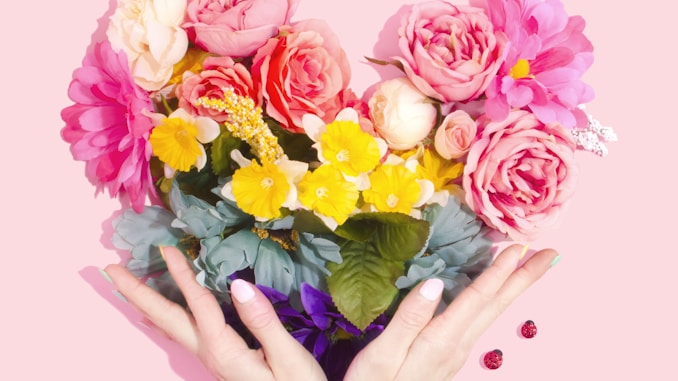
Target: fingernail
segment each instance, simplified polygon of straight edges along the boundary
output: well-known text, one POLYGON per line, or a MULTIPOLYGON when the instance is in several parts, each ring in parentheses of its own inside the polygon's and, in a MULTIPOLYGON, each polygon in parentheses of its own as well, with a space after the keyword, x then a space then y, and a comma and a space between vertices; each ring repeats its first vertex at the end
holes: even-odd
POLYGON ((112 292, 117 298, 126 303, 128 303, 128 299, 122 294, 118 291, 117 290, 113 290, 112 292))
POLYGON ((105 270, 98 268, 99 272, 104 279, 111 284, 113 284, 113 282, 109 275, 107 274, 105 270))
POLYGON ((523 248, 520 254, 520 255, 519 259, 522 260, 528 252, 529 246, 527 243, 523 248))
POLYGON ((424 284, 420 287, 419 291, 422 296, 426 299, 430 301, 437 301, 443 291, 444 285, 443 281, 436 278, 426 280, 424 284))
POLYGON ((561 257, 562 256, 558 255, 551 261, 550 266, 551 267, 555 266, 561 259, 561 257))
POLYGON ((164 246, 159 245, 158 248, 161 256, 163 260, 166 260, 164 250, 164 246))
POLYGON ((231 292, 236 299, 240 303, 245 303, 253 299, 255 295, 255 293, 251 286, 245 281, 237 279, 232 282, 231 287, 231 292))

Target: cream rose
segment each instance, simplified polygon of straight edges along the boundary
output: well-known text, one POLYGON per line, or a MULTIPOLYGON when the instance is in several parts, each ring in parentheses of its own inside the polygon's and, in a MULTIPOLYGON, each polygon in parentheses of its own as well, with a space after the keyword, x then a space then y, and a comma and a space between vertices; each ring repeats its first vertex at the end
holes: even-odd
POLYGON ((115 13, 111 17, 107 35, 115 51, 124 51, 127 56, 131 71, 136 83, 145 90, 152 91, 159 90, 168 82, 171 77, 174 65, 182 59, 188 49, 188 40, 186 32, 180 27, 184 17, 186 6, 186 0, 119 0, 115 13))
POLYGON ((457 110, 446 116, 441 124, 436 131, 434 142, 435 149, 441 157, 449 160, 459 158, 465 155, 469 150, 477 132, 477 127, 476 123, 466 111, 457 110))
POLYGON ((437 111, 432 101, 415 87, 411 81, 404 77, 400 77, 382 82, 368 102, 370 116, 378 133, 387 143, 390 148, 396 150, 406 150, 414 147, 430 133, 436 121, 437 111))

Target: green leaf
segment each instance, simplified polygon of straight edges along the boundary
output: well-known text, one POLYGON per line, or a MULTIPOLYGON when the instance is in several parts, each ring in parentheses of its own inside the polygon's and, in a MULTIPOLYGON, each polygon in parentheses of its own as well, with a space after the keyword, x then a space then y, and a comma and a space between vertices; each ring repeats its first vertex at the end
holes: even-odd
POLYGON ((354 216, 347 221, 334 232, 339 236, 348 239, 362 242, 369 241, 373 242, 377 251, 383 258, 391 260, 404 261, 411 259, 425 247, 429 235, 430 227, 429 222, 417 219, 401 213, 362 213, 354 216))
POLYGON ((304 210, 299 210, 295 215, 294 219, 294 223, 292 229, 302 232, 310 233, 316 235, 331 234, 332 232, 324 223, 321 219, 311 212, 304 210))
POLYGON ((333 274, 327 279, 328 287, 334 303, 340 312, 353 324, 360 329, 363 330, 382 313, 387 310, 398 294, 398 290, 395 286, 395 281, 404 271, 404 263, 384 259, 370 242, 347 241, 341 248, 343 260, 342 264, 328 263, 327 267, 333 274))
POLYGON ((230 156, 231 151, 235 149, 239 149, 243 143, 240 139, 233 137, 231 133, 222 126, 220 135, 212 142, 211 149, 212 170, 215 175, 223 177, 230 176, 233 172, 233 161, 230 156))
POLYGON ((284 148, 285 153, 289 159, 294 160, 308 162, 313 160, 317 160, 317 155, 316 150, 312 148, 313 142, 305 133, 292 133, 283 129, 278 122, 271 118, 267 118, 265 120, 274 136, 277 137, 279 145, 284 148))

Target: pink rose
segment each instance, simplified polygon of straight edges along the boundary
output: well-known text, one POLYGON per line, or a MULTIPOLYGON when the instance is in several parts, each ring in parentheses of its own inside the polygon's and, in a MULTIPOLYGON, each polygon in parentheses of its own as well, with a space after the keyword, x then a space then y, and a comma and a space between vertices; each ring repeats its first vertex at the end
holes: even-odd
POLYGON ((227 87, 232 88, 238 95, 251 97, 258 106, 262 103, 261 97, 258 93, 258 88, 254 83, 248 70, 244 65, 234 62, 230 57, 208 57, 203 64, 203 69, 200 73, 188 75, 176 89, 176 94, 179 101, 179 106, 193 115, 208 116, 220 123, 228 120, 228 115, 214 110, 196 105, 196 101, 203 96, 217 99, 223 99, 224 95, 222 88, 227 87))
POLYGON ((276 35, 279 27, 288 23, 298 4, 299 0, 191 0, 187 8, 186 21, 183 26, 187 31, 192 42, 209 52, 224 56, 239 57, 245 57, 250 56, 270 38, 276 35))
POLYGON ((468 101, 479 97, 487 88, 501 66, 504 58, 504 49, 507 43, 507 37, 501 32, 495 32, 491 23, 482 9, 468 6, 456 6, 441 0, 434 0, 413 5, 409 13, 404 16, 399 31, 400 39, 398 43, 403 57, 393 57, 401 63, 406 74, 424 94, 444 102, 468 101))
POLYGON ((316 115, 328 123, 333 121, 338 111, 343 108, 339 98, 347 87, 350 80, 350 67, 345 53, 341 48, 338 39, 323 20, 304 20, 282 29, 279 37, 271 39, 259 49, 253 60, 252 73, 255 82, 260 82, 262 94, 266 102, 266 113, 277 121, 287 130, 294 132, 303 132, 301 117, 308 113, 316 115))
POLYGON ((457 110, 446 116, 441 124, 436 131, 434 142, 435 149, 441 157, 449 160, 459 158, 465 155, 471 147, 471 144, 475 138, 477 130, 476 123, 466 111, 457 110))
POLYGON ((574 157, 575 144, 569 131, 557 124, 546 125, 539 121, 533 114, 523 110, 513 110, 503 122, 493 122, 486 116, 477 121, 481 130, 479 140, 474 143, 468 154, 463 179, 466 202, 488 225, 516 240, 533 240, 541 229, 551 226, 556 222, 560 212, 574 192, 577 173, 574 157))

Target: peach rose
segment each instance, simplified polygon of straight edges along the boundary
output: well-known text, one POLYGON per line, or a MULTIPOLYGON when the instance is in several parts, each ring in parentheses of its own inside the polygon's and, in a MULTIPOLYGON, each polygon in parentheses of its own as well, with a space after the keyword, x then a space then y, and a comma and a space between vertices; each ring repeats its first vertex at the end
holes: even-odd
POLYGON ((430 132, 436 123, 437 111, 432 101, 415 87, 409 79, 402 77, 392 79, 382 82, 368 102, 371 117, 376 131, 385 140, 390 148, 396 150, 406 150, 412 148, 422 141, 430 132))
POLYGON ((503 122, 493 122, 484 116, 477 122, 481 131, 479 138, 472 146, 468 154, 463 179, 466 202, 488 225, 516 240, 533 240, 542 229, 552 226, 556 221, 562 209, 573 194, 578 171, 574 159, 575 144, 570 132, 558 124, 546 125, 539 121, 532 113, 522 110, 513 110, 503 122))
POLYGON ((267 102, 265 108, 266 113, 277 121, 287 130, 294 132, 303 132, 301 117, 307 113, 315 114, 329 124, 343 107, 337 103, 337 97, 342 95, 350 80, 350 67, 345 53, 340 46, 339 41, 324 21, 318 20, 304 20, 287 27, 283 27, 279 36, 271 39, 259 49, 253 60, 252 73, 255 82, 260 82, 262 95, 267 102))
POLYGON ((203 69, 200 73, 187 75, 176 89, 176 95, 179 101, 179 106, 194 115, 208 116, 220 123, 228 120, 228 115, 214 110, 196 105, 198 99, 205 96, 221 100, 224 96, 223 87, 232 88, 236 94, 249 97, 254 100, 257 105, 261 105, 262 100, 247 68, 243 64, 235 63, 230 57, 208 57, 203 64, 203 69))
POLYGON ((434 145, 436 150, 440 156, 448 160, 460 158, 468 152, 475 137, 477 132, 477 127, 476 123, 466 111, 457 110, 446 116, 440 126, 437 128, 434 140, 434 145))
POLYGON ((187 0, 119 0, 115 12, 111 17, 107 32, 107 36, 116 52, 122 51, 126 53, 130 67, 136 83, 145 90, 151 91, 160 90, 169 80, 173 72, 174 65, 184 57, 188 47, 187 33, 179 26, 183 20, 187 0))
POLYGON ((298 6, 299 0, 192 0, 188 3, 186 21, 183 25, 189 33, 192 42, 209 52, 224 56, 239 57, 249 57, 270 38, 277 34, 280 26, 288 23, 290 18, 298 6))
POLYGON ((393 57, 401 63, 406 74, 419 89, 426 95, 444 102, 468 101, 479 97, 493 80, 504 60, 504 49, 508 40, 503 32, 495 32, 492 24, 482 9, 468 6, 456 6, 441 0, 434 0, 413 5, 409 13, 404 16, 399 32, 400 37, 399 46, 403 57, 393 57))

